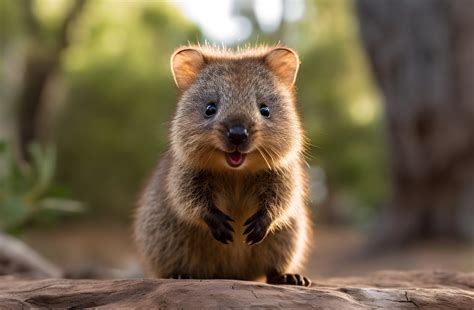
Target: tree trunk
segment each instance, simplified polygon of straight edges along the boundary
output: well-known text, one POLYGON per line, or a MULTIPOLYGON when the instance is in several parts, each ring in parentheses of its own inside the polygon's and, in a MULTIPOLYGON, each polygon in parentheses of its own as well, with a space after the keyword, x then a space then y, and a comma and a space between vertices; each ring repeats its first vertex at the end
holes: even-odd
POLYGON ((425 237, 473 238, 474 198, 474 1, 464 0, 357 0, 356 7, 360 25, 360 31, 376 80, 383 94, 388 128, 388 137, 391 149, 391 163, 393 183, 393 197, 387 205, 381 226, 378 244, 399 245, 425 237))
POLYGON ((44 31, 34 13, 32 8, 33 4, 31 0, 22 0, 21 3, 23 9, 23 13, 27 27, 30 44, 28 50, 22 86, 18 99, 18 129, 19 149, 20 157, 25 160, 29 161, 29 153, 28 148, 30 143, 37 139, 37 130, 38 116, 42 108, 44 100, 43 95, 48 81, 55 71, 60 61, 60 57, 63 50, 67 48, 70 42, 69 37, 70 29, 82 11, 86 0, 75 0, 63 20, 56 34, 54 46, 49 48, 44 40, 44 31))

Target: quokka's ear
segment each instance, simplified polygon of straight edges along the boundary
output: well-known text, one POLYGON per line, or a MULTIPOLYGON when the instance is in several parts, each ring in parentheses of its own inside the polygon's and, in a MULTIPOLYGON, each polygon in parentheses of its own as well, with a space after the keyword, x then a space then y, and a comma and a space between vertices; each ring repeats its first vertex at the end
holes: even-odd
POLYGON ((294 50, 284 47, 277 47, 272 50, 266 54, 265 58, 265 62, 268 66, 281 82, 288 86, 291 86, 295 83, 300 61, 298 56, 294 50))
POLYGON ((200 51, 196 49, 192 48, 182 48, 175 51, 171 57, 171 68, 173 75, 174 80, 179 89, 185 90, 191 86, 200 70, 204 64, 204 58, 200 51))

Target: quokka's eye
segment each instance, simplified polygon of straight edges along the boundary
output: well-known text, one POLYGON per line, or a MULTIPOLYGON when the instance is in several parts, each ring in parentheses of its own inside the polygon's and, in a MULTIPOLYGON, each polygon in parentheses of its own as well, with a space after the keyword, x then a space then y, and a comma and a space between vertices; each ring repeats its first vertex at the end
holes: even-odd
POLYGON ((210 117, 214 115, 217 111, 217 107, 215 103, 209 103, 206 107, 205 113, 206 117, 210 117))
POLYGON ((265 104, 261 104, 260 107, 260 111, 261 115, 265 117, 265 118, 269 118, 270 116, 270 111, 269 107, 265 104))

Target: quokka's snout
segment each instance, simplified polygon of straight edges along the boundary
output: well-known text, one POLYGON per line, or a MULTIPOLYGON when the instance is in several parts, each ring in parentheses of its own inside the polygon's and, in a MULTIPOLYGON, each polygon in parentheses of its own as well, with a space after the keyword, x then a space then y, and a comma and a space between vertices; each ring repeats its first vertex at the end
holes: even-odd
POLYGON ((233 126, 228 129, 227 134, 227 138, 229 142, 237 147, 247 142, 249 137, 248 129, 242 126, 233 126))

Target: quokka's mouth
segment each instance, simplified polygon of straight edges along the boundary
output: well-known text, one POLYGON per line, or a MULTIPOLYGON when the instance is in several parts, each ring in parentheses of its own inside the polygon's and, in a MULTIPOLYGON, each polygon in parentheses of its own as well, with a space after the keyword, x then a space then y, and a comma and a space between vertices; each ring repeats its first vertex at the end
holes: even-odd
POLYGON ((231 167, 236 168, 243 164, 243 163, 245 159, 245 154, 238 152, 240 151, 236 151, 231 153, 226 153, 226 156, 227 162, 231 167))

